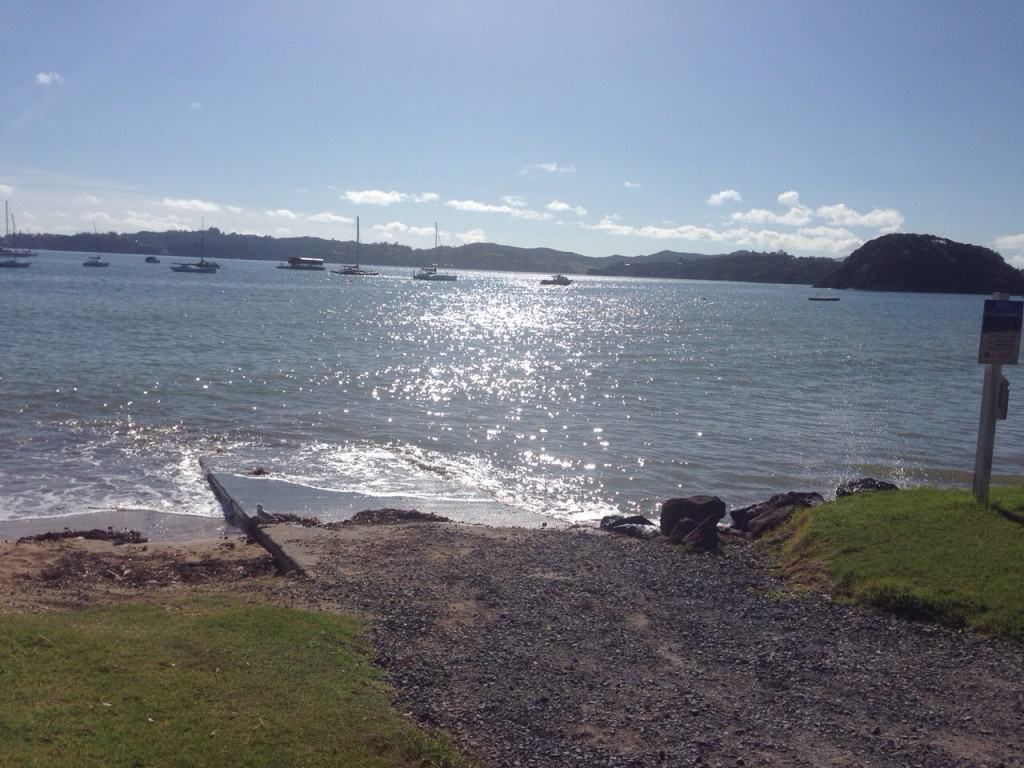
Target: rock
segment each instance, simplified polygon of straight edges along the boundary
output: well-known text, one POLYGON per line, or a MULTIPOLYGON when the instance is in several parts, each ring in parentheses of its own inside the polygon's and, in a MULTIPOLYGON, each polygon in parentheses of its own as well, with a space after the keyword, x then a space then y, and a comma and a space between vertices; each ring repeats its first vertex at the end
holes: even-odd
POLYGON ((654 522, 640 515, 627 516, 617 515, 603 517, 599 525, 600 529, 641 539, 649 539, 660 535, 658 528, 654 522))
POLYGON ((253 469, 248 471, 246 474, 250 476, 266 476, 270 474, 269 470, 261 466, 258 466, 253 469))
POLYGON ((837 498, 853 495, 857 493, 883 491, 898 490, 898 486, 888 481, 882 481, 869 477, 865 477, 857 480, 849 481, 843 483, 837 488, 836 493, 837 498))
POLYGON ((719 543, 717 526, 718 520, 713 515, 706 518, 691 529, 683 534, 684 526, 679 523, 674 530, 671 538, 672 544, 681 544, 693 550, 701 552, 717 552, 719 543))
POLYGON ((819 493, 789 492, 785 494, 778 494, 763 502, 734 510, 730 513, 733 520, 733 526, 738 529, 750 533, 752 537, 756 538, 785 522, 794 510, 816 505, 825 502, 819 493))
POLYGON ((689 521, 680 535, 684 535, 701 524, 707 518, 714 517, 716 524, 725 514, 725 503, 716 496, 696 495, 690 497, 669 499, 662 503, 660 518, 660 525, 661 531, 664 535, 671 536, 681 521, 685 519, 689 521))

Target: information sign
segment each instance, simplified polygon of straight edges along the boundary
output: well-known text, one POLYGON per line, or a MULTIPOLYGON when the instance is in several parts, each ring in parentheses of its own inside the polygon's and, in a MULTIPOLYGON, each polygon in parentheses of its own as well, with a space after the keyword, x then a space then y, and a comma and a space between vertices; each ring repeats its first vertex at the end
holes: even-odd
POLYGON ((1024 302, 1016 301, 989 299, 985 303, 978 361, 983 364, 1002 364, 1017 365, 1021 340, 1022 322, 1024 318, 1024 302))

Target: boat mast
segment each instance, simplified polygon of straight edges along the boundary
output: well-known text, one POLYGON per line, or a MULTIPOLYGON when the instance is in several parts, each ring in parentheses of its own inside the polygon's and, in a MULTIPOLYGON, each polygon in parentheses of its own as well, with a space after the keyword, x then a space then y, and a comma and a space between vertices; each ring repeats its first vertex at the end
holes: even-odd
POLYGON ((359 256, 360 234, 360 223, 359 216, 357 216, 356 224, 357 224, 356 252, 355 264, 357 268, 359 265, 359 256))
POLYGON ((200 249, 201 253, 200 260, 200 265, 204 264, 204 250, 205 228, 205 217, 201 217, 201 232, 200 249))
POLYGON ((435 242, 434 246, 435 252, 438 247, 438 225, 436 221, 435 224, 435 242))
POLYGON ((9 242, 10 237, 9 216, 9 204, 7 200, 5 200, 5 245, 9 242))

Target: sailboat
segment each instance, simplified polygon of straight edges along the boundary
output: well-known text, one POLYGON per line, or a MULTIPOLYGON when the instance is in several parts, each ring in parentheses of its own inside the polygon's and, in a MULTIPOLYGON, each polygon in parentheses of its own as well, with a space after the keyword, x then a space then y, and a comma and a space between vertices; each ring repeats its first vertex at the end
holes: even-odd
MULTIPOLYGON (((210 261, 206 261, 204 257, 204 250, 205 236, 201 233, 200 244, 200 258, 198 262, 175 262, 170 268, 172 271, 185 273, 216 273, 220 267, 218 263, 210 261)), ((203 234, 205 232, 205 220, 203 217, 201 226, 203 234)))
POLYGON ((380 272, 364 269, 359 266, 360 225, 358 215, 356 220, 357 228, 355 263, 351 264, 343 265, 337 270, 331 270, 332 273, 349 276, 378 276, 380 272))
POLYGON ((30 266, 30 262, 18 260, 22 258, 36 255, 30 251, 23 251, 19 249, 8 247, 7 244, 11 239, 10 226, 12 217, 9 211, 8 201, 5 201, 5 231, 4 246, 0 246, 0 268, 26 268, 30 266))
MULTIPOLYGON (((109 267, 110 262, 102 259, 100 254, 98 253, 83 262, 83 266, 88 267, 109 267)), ((96 230, 95 222, 93 222, 94 234, 98 237, 98 233, 96 230)))
MULTIPOLYGON (((413 274, 413 279, 429 281, 457 281, 457 275, 438 271, 438 264, 422 267, 418 271, 413 274)), ((435 221, 435 242, 434 249, 436 253, 438 246, 438 226, 435 221)))

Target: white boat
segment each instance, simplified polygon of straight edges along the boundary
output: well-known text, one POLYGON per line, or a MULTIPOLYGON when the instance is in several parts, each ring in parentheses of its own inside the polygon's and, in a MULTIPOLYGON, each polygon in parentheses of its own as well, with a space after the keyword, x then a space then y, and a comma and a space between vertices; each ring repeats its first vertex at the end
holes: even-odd
POLYGON ((30 257, 35 255, 32 251, 8 247, 6 243, 11 242, 10 226, 12 217, 9 212, 8 202, 5 200, 5 231, 4 246, 0 246, 0 268, 26 268, 30 266, 30 262, 26 261, 22 261, 19 259, 30 257))
POLYGON ((379 272, 360 268, 359 263, 360 229, 359 217, 357 216, 356 225, 357 223, 355 263, 353 264, 341 265, 339 269, 331 270, 331 273, 348 276, 379 276, 379 272))
POLYGON ((277 269, 285 269, 309 271, 322 271, 326 269, 323 259, 312 257, 302 257, 294 256, 289 258, 287 263, 278 265, 277 269))
MULTIPOLYGON (((83 261, 83 266, 88 267, 109 267, 110 262, 102 259, 100 254, 97 254, 91 257, 84 262, 83 261)), ((94 233, 98 241, 98 233, 96 229, 95 221, 93 221, 94 233)))
MULTIPOLYGON (((437 263, 427 267, 421 267, 417 272, 413 274, 413 279, 429 281, 456 281, 458 276, 450 273, 439 272, 437 263)), ((438 226, 435 221, 435 241, 434 250, 436 254, 438 246, 438 226)))
MULTIPOLYGON (((218 263, 210 261, 206 261, 204 257, 204 244, 205 240, 204 235, 201 235, 200 244, 200 258, 198 262, 175 262, 170 268, 172 271, 182 273, 202 273, 207 274, 216 273, 220 267, 218 263)), ((204 233, 205 231, 205 220, 204 218, 201 226, 204 233)))
POLYGON ((550 278, 541 280, 540 285, 566 286, 571 285, 573 281, 569 278, 562 274, 555 274, 550 278))
POLYGON ((432 265, 428 267, 421 267, 417 272, 413 274, 413 279, 431 281, 453 281, 457 280, 457 276, 450 273, 438 272, 438 265, 432 265))

